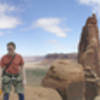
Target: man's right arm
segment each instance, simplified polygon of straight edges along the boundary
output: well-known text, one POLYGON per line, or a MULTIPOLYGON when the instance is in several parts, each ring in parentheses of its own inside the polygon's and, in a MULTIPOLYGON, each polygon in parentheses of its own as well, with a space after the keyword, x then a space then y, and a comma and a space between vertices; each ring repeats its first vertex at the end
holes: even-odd
POLYGON ((5 66, 4 63, 4 57, 3 57, 0 62, 0 89, 2 86, 2 79, 3 67, 5 66))
POLYGON ((0 89, 2 86, 2 69, 0 65, 0 89))

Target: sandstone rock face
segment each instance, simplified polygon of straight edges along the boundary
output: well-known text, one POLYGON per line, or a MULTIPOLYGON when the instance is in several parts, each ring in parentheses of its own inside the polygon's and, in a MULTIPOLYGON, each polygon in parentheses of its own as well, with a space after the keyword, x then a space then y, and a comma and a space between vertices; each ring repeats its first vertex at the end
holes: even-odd
MULTIPOLYGON (((97 23, 96 15, 93 14, 93 16, 88 18, 88 19, 83 29, 80 42, 79 46, 78 61, 79 63, 83 65, 84 70, 86 70, 88 66, 89 68, 90 66, 90 70, 94 72, 94 74, 95 72, 97 76, 100 77, 100 55, 99 51, 100 49, 99 36, 99 32, 98 28, 97 23)), ((95 81, 94 83, 88 82, 86 82, 86 91, 85 96, 86 94, 86 100, 94 100, 94 99, 97 94, 97 87, 95 81)), ((94 77, 91 74, 92 78, 94 77)), ((87 75, 86 78, 88 78, 87 75)))
POLYGON ((44 86, 56 89, 60 94, 62 96, 63 100, 83 100, 84 96, 84 76, 83 69, 81 65, 71 61, 61 60, 57 60, 57 61, 53 63, 47 74, 43 80, 43 86, 44 86))
POLYGON ((84 67, 89 66, 100 76, 100 66, 99 59, 100 61, 99 56, 99 46, 100 48, 99 39, 99 32, 97 24, 97 20, 95 15, 91 16, 93 17, 89 17, 86 23, 86 24, 83 29, 80 42, 79 46, 78 61, 78 62, 84 66, 84 67))

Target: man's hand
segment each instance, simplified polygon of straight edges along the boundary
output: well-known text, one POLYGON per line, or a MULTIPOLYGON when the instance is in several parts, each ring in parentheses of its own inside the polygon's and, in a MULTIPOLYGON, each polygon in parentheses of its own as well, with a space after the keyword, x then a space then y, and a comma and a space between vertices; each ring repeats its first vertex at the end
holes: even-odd
POLYGON ((0 89, 0 95, 2 95, 2 89, 0 89))
POLYGON ((26 73, 25 68, 24 69, 22 65, 21 69, 22 67, 21 72, 23 80, 23 84, 24 86, 27 85, 26 76, 26 75, 25 71, 26 73))
POLYGON ((27 84, 27 82, 25 78, 23 81, 23 85, 26 86, 27 84))

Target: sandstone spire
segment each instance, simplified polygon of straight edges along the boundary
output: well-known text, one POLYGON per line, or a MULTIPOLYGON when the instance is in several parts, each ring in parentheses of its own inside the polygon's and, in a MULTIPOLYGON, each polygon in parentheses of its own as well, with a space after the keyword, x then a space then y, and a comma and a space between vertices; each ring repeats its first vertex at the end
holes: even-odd
MULTIPOLYGON (((100 55, 99 50, 100 45, 99 42, 99 32, 97 22, 96 15, 94 14, 93 13, 92 17, 89 17, 86 22, 85 27, 84 25, 83 29, 80 42, 79 47, 78 58, 78 62, 83 65, 83 66, 85 73, 85 78, 86 80, 89 79, 89 80, 93 79, 93 80, 97 78, 95 77, 100 77, 100 62, 99 53, 100 55)), ((97 85, 96 81, 92 82, 90 81, 86 81, 85 92, 85 99, 88 100, 94 100, 95 96, 99 95, 98 94, 97 91, 98 93, 97 88, 98 88, 97 85)))
POLYGON ((83 29, 80 42, 79 46, 78 61, 78 62, 84 66, 85 67, 90 66, 93 71, 95 71, 95 72, 99 77, 100 75, 100 71, 99 56, 99 44, 100 46, 99 41, 99 31, 98 29, 96 15, 94 14, 93 13, 92 17, 89 17, 86 22, 85 27, 84 25, 83 29))

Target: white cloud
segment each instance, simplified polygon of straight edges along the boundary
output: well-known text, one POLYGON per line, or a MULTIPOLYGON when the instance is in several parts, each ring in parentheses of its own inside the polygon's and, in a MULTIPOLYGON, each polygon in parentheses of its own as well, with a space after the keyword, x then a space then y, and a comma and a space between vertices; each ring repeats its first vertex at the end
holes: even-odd
POLYGON ((0 16, 0 29, 4 29, 15 28, 19 23, 20 25, 20 22, 17 18, 8 16, 0 16))
POLYGON ((10 11, 10 12, 15 10, 15 7, 14 6, 10 6, 6 4, 0 4, 0 13, 6 13, 10 11))
POLYGON ((14 13, 16 8, 13 6, 12 6, 5 4, 0 4, 0 29, 9 29, 14 28, 19 24, 21 23, 19 19, 17 17, 13 16, 12 15, 13 11, 14 13))
POLYGON ((77 0, 82 4, 87 5, 91 7, 92 7, 93 11, 94 12, 98 14, 100 17, 100 0, 77 0))
POLYGON ((55 34, 57 36, 65 38, 67 36, 67 32, 71 31, 68 29, 70 28, 63 28, 59 26, 62 24, 62 20, 58 18, 41 18, 39 19, 35 22, 35 27, 37 28, 41 28, 48 32, 55 34))

